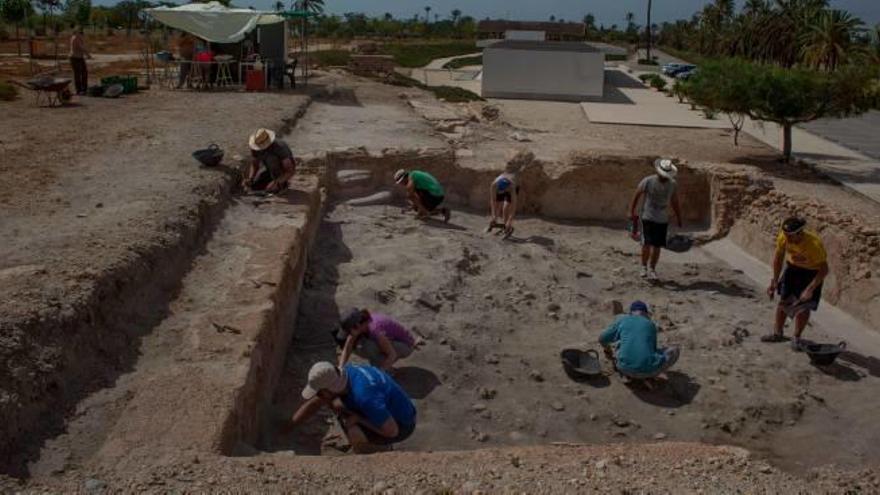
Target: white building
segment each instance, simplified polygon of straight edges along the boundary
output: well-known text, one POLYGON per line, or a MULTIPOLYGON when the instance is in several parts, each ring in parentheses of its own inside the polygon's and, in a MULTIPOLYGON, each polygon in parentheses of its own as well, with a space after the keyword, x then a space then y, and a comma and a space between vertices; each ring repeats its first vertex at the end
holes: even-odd
POLYGON ((548 100, 581 101, 603 96, 604 80, 604 53, 585 43, 571 42, 545 42, 514 40, 505 40, 485 48, 483 55, 482 96, 489 98, 533 99, 548 100))

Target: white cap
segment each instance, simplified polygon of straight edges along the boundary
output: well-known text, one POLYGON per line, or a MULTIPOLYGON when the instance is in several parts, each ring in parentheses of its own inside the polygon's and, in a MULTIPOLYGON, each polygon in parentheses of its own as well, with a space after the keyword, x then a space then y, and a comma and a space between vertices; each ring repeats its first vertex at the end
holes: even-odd
POLYGON ((324 389, 337 394, 343 392, 347 384, 347 379, 344 372, 339 370, 331 363, 326 361, 314 364, 311 368, 308 375, 308 382, 302 393, 302 397, 307 400, 313 398, 319 391, 324 389))

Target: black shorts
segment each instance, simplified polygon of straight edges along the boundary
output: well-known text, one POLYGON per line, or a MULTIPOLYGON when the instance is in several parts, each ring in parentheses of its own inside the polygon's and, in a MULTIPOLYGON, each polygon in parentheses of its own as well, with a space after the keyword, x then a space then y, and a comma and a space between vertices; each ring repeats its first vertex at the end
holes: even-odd
POLYGON ((421 201, 424 208, 430 212, 434 211, 444 200, 444 196, 436 196, 424 190, 416 189, 416 193, 417 193, 421 201))
MULTIPOLYGON (((512 194, 508 191, 500 192, 496 193, 495 198, 496 202, 502 203, 505 202, 512 202, 512 194)), ((516 189, 517 196, 520 192, 520 187, 518 185, 516 189)))
POLYGON ((641 230, 642 244, 646 246, 662 247, 666 247, 667 234, 668 230, 668 223, 660 223, 647 220, 641 220, 641 230))
MULTIPOLYGON (((415 429, 415 423, 408 425, 398 425, 399 432, 397 436, 392 438, 385 437, 364 426, 360 425, 361 431, 363 431, 369 443, 375 445, 389 445, 401 442, 405 440, 411 436, 415 429)), ((346 430, 342 416, 336 416, 341 429, 345 432, 346 430)))
MULTIPOLYGON (((812 282, 818 273, 818 270, 811 270, 787 264, 780 279, 777 289, 781 303, 793 298, 799 298, 803 292, 812 282)), ((812 310, 816 310, 821 299, 822 283, 813 291, 813 296, 807 308, 812 310)))
MULTIPOLYGON (((255 191, 264 191, 268 186, 274 179, 269 171, 265 169, 263 169, 252 179, 250 184, 250 188, 255 191)), ((284 189, 288 187, 288 183, 283 183, 280 189, 284 189)))

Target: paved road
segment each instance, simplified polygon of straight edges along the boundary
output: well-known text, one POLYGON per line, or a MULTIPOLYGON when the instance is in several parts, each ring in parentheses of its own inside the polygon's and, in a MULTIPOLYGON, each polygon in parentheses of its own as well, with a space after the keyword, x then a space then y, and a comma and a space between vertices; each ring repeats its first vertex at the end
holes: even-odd
POLYGON ((861 116, 843 119, 822 119, 802 125, 804 129, 851 149, 855 150, 875 159, 880 159, 880 111, 871 111, 861 116))

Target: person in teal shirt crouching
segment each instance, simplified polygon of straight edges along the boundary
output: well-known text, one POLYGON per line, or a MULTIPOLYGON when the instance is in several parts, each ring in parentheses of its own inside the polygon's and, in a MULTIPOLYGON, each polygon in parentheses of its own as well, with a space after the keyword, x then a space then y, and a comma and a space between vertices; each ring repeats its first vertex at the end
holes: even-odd
POLYGON ((679 347, 673 346, 657 349, 657 327, 651 319, 651 314, 648 305, 641 301, 636 301, 631 304, 629 314, 618 316, 612 324, 600 334, 599 341, 606 353, 615 363, 616 369, 624 376, 635 379, 647 379, 656 377, 667 370, 677 362, 680 352, 679 347))

